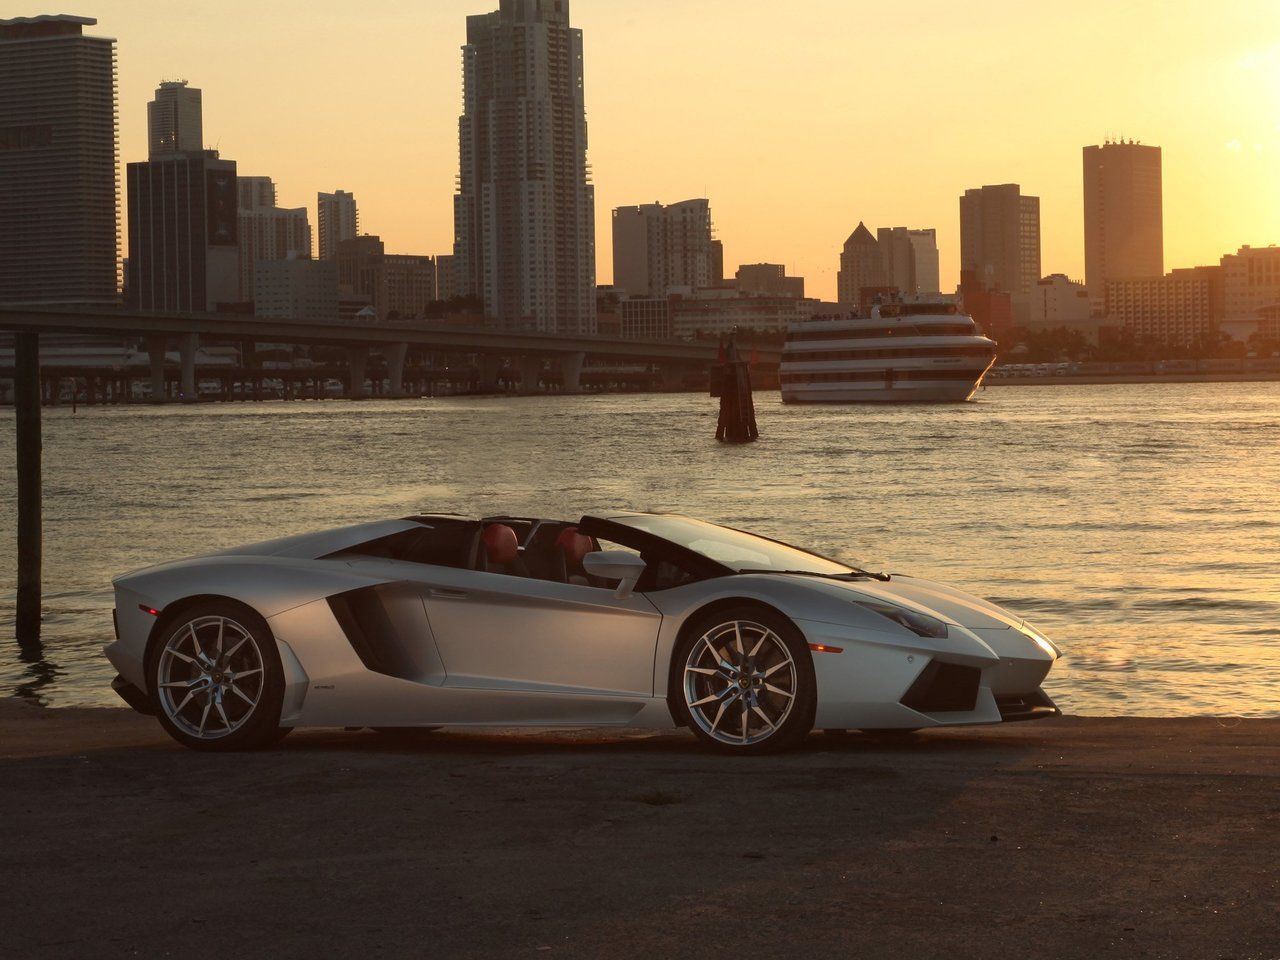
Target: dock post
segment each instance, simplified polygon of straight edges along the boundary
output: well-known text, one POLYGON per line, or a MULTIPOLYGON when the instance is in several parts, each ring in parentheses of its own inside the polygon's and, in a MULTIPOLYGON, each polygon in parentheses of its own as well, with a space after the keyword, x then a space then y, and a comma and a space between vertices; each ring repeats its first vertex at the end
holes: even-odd
POLYGON ((193 403, 198 401, 198 395, 195 364, 199 338, 197 334, 185 334, 180 339, 181 373, 181 398, 184 403, 193 403))
POLYGON ((397 398, 405 397, 404 382, 404 370, 408 346, 407 342, 383 345, 382 352, 387 366, 388 386, 388 397, 397 398))
POLYGON ((716 440, 734 443, 754 442, 759 436, 755 417, 749 369, 750 362, 739 359, 735 344, 731 336, 727 348, 722 345, 718 362, 711 370, 711 396, 720 398, 720 410, 716 434, 716 440))
POLYGON ((38 643, 40 638, 42 543, 41 388, 38 332, 17 332, 15 336, 15 378, 14 383, 17 483, 17 560, 16 637, 21 647, 38 643))

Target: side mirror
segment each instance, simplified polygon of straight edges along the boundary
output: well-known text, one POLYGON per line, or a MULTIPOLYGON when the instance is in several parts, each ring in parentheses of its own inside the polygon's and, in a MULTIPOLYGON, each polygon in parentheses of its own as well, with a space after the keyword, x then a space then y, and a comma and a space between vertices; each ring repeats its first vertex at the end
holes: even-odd
POLYGON ((589 552, 583 557, 583 566, 588 574, 604 579, 620 581, 614 595, 619 599, 625 599, 631 595, 636 584, 646 568, 645 562, 639 555, 629 551, 614 550, 589 552))

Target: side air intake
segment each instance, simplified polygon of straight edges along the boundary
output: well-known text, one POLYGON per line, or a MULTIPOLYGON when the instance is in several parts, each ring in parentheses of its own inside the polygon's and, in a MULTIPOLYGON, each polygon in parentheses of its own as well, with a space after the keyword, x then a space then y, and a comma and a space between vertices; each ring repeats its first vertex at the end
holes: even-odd
POLYGON ((374 586, 357 589, 328 597, 328 603, 335 618, 365 667, 372 671, 403 679, 417 680, 423 672, 405 638, 401 636, 389 612, 380 587, 374 586))

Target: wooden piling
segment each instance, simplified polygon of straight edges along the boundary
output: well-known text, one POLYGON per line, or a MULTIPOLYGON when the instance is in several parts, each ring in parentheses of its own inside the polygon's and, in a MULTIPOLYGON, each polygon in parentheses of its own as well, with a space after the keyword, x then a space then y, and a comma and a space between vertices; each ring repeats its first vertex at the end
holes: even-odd
POLYGON ((38 643, 40 638, 42 543, 41 391, 39 349, 39 333, 18 331, 15 335, 15 372, 14 389, 16 432, 17 502, 17 555, 16 638, 20 645, 38 643))
POLYGON ((731 338, 726 349, 722 347, 719 363, 711 369, 711 396, 720 398, 720 409, 716 434, 716 440, 732 443, 743 443, 755 441, 759 435, 755 417, 749 368, 749 361, 739 360, 735 344, 731 338))

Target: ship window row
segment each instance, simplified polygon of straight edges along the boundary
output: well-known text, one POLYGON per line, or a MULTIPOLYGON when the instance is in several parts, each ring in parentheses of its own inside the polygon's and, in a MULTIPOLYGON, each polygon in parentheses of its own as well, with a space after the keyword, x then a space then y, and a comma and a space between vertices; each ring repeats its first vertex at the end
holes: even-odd
POLYGON ((955 356, 988 357, 993 354, 993 346, 987 345, 938 346, 921 345, 914 347, 875 349, 787 352, 782 359, 789 362, 903 358, 925 355, 930 356, 955 356))
POLYGON ((875 339, 898 336, 943 336, 972 335, 976 332, 972 322, 963 324, 932 324, 920 326, 904 325, 887 328, 861 328, 822 331, 800 330, 790 333, 789 339, 793 341, 806 340, 875 339))
POLYGON ((904 370, 876 369, 862 371, 781 373, 780 382, 784 384, 867 382, 891 379, 895 381, 914 380, 927 381, 950 380, 976 380, 980 371, 975 369, 963 370, 948 369, 940 370, 904 370))

